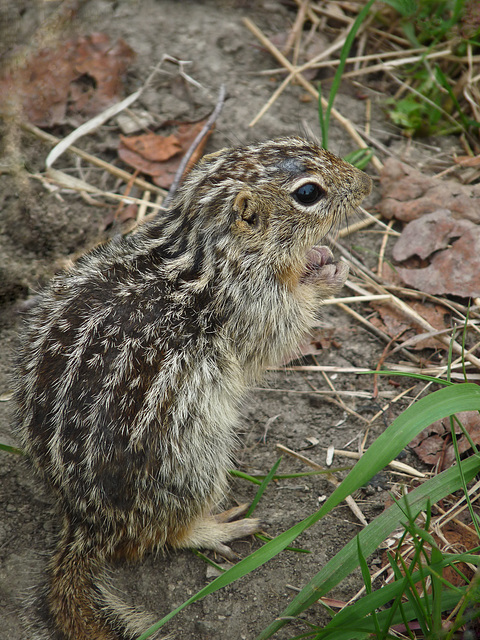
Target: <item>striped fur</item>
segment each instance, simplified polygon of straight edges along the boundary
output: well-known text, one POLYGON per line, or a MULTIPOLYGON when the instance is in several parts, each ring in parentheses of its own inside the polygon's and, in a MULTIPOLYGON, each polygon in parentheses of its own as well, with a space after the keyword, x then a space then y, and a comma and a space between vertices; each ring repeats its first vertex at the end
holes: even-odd
POLYGON ((47 575, 46 618, 59 639, 80 640, 127 640, 140 631, 137 616, 110 594, 102 577, 105 565, 116 558, 140 559, 149 550, 168 544, 174 547, 199 546, 224 550, 227 540, 256 531, 257 521, 223 522, 208 515, 223 496, 234 443, 233 430, 240 400, 265 368, 292 353, 312 325, 322 299, 335 293, 348 275, 345 265, 309 264, 309 254, 335 224, 370 192, 370 178, 314 144, 297 138, 287 138, 238 149, 226 149, 206 157, 191 171, 169 211, 130 237, 112 242, 84 256, 71 270, 57 277, 40 296, 25 325, 16 373, 18 428, 25 450, 56 496, 65 524, 47 575), (322 197, 314 205, 302 205, 291 195, 306 182, 321 187, 322 197))

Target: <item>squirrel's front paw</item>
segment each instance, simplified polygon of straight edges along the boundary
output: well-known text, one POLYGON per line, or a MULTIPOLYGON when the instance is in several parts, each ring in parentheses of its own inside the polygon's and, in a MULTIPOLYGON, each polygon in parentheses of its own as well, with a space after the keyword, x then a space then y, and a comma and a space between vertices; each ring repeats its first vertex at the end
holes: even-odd
POLYGON ((308 284, 316 284, 329 289, 333 292, 341 288, 347 279, 349 270, 347 264, 340 262, 334 262, 333 255, 329 248, 325 246, 315 246, 307 253, 307 262, 305 271, 301 279, 301 283, 308 284))

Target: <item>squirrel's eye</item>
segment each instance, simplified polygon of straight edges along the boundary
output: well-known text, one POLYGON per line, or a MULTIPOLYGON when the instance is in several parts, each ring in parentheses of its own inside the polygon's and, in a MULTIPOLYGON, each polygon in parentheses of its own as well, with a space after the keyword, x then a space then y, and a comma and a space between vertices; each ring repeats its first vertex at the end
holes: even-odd
POLYGON ((294 191, 292 195, 297 202, 304 205, 312 205, 319 201, 326 193, 320 186, 314 183, 305 183, 294 191))

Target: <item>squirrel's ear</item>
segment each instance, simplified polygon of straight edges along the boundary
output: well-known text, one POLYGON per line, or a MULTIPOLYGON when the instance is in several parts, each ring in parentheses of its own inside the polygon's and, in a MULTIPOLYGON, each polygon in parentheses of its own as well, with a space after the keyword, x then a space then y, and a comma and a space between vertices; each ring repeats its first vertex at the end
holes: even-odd
POLYGON ((258 218, 253 196, 251 192, 247 190, 242 190, 236 197, 233 205, 233 209, 237 214, 240 220, 252 226, 256 224, 258 218))

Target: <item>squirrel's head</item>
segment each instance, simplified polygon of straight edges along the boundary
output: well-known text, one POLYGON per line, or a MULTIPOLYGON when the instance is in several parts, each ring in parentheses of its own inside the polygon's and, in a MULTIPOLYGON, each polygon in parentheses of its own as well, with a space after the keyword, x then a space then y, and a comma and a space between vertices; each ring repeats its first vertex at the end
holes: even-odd
POLYGON ((190 228, 196 227, 205 239, 209 238, 227 258, 243 262, 254 268, 269 267, 277 277, 293 286, 300 281, 309 281, 309 273, 328 258, 314 250, 331 229, 370 193, 372 183, 367 175, 314 143, 295 137, 289 137, 234 149, 224 149, 204 157, 194 168, 185 181, 176 199, 175 206, 181 208, 190 228))

